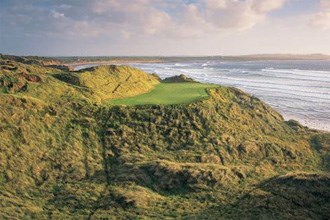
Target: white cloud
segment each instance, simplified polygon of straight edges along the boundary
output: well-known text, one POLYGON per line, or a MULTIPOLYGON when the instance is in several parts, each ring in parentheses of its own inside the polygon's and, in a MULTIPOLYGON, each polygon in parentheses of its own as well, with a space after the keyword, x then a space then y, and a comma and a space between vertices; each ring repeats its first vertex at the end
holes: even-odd
POLYGON ((320 11, 312 16, 310 20, 310 24, 314 27, 322 30, 326 30, 330 29, 330 1, 328 0, 320 0, 319 6, 320 4, 320 11))
POLYGON ((259 1, 261 0, 254 0, 256 1, 252 1, 252 8, 255 12, 260 13, 267 13, 273 10, 279 9, 280 8, 284 5, 285 1, 286 0, 265 0, 259 1))
POLYGON ((77 34, 84 36, 98 36, 101 32, 101 31, 97 26, 93 25, 86 21, 79 21, 74 23, 74 27, 73 31, 74 31, 72 34, 74 33, 77 34))
POLYGON ((323 29, 321 30, 326 30, 330 29, 330 11, 328 12, 320 12, 316 14, 312 17, 311 21, 310 21, 312 26, 316 28, 323 29))
POLYGON ((121 33, 125 33, 125 38, 138 34, 155 35, 160 35, 186 37, 190 36, 195 37, 203 33, 210 31, 221 31, 221 29, 243 30, 248 29, 263 21, 269 12, 281 8, 286 0, 198 0, 194 3, 186 3, 182 1, 173 2, 157 0, 99 0, 92 3, 91 8, 92 12, 99 16, 103 16, 105 20, 110 23, 116 23, 121 29, 121 33), (173 9, 176 9, 180 12, 173 12, 173 9))
POLYGON ((72 0, 65 1, 65 4, 57 4, 53 2, 47 7, 36 4, 32 4, 34 0, 21 0, 28 5, 23 7, 19 3, 19 11, 11 12, 5 12, 12 20, 18 23, 22 23, 16 15, 21 14, 30 18, 29 24, 35 32, 57 34, 62 37, 84 36, 91 39, 102 36, 108 36, 115 38, 131 39, 145 36, 149 37, 153 36, 167 38, 195 38, 229 31, 244 30, 251 28, 265 20, 269 12, 281 8, 286 0, 198 0, 192 1, 180 0, 89 0, 76 2, 72 0))
POLYGON ((62 4, 58 6, 58 8, 63 9, 71 9, 72 7, 72 5, 64 4, 62 4))
POLYGON ((51 11, 51 16, 56 19, 58 19, 65 18, 65 17, 64 13, 60 13, 56 11, 51 11))
MULTIPOLYGON (((248 29, 263 21, 266 17, 268 13, 274 10, 281 8, 284 4, 286 0, 242 0, 244 1, 236 0, 206 0, 206 8, 204 13, 206 21, 211 23, 218 28, 237 29, 241 30, 248 29)), ((200 0, 200 4, 205 1, 200 0)))
POLYGON ((207 8, 215 10, 222 9, 226 9, 228 5, 229 1, 225 0, 207 0, 206 3, 207 8))
POLYGON ((166 31, 166 27, 171 26, 172 22, 169 14, 160 9, 156 9, 153 4, 158 1, 146 0, 100 0, 94 2, 91 7, 92 12, 93 12, 110 25, 115 25, 121 29, 119 32, 122 33, 125 38, 129 38, 135 34, 141 34, 152 35, 164 33, 166 31))
POLYGON ((320 0, 320 6, 321 8, 326 10, 330 10, 330 1, 328 0, 320 0))

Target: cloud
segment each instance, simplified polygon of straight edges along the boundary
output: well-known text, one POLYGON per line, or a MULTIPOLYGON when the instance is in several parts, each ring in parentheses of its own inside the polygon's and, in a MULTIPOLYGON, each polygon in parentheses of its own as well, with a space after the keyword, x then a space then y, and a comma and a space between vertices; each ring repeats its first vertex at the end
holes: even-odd
POLYGON ((312 16, 310 20, 310 23, 312 27, 317 28, 323 30, 329 30, 330 28, 330 1, 328 0, 320 0, 319 7, 320 5, 320 11, 312 16))
POLYGON ((202 36, 206 34, 221 32, 224 30, 245 30, 253 27, 259 23, 263 22, 271 11, 281 8, 287 0, 195 0, 193 1, 181 0, 174 1, 170 0, 88 0, 84 1, 66 0, 51 1, 31 0, 13 0, 8 3, 7 8, 1 9, 0 14, 5 14, 3 21, 7 20, 16 25, 28 29, 30 33, 58 35, 60 38, 79 36, 94 38, 101 36, 121 37, 125 39, 129 39, 141 36, 175 37, 186 38, 194 38, 202 36), (18 16, 18 14, 27 19, 22 22, 18 16))
POLYGON ((330 29, 330 10, 329 12, 323 11, 325 12, 320 12, 314 15, 310 21, 310 23, 313 27, 318 28, 323 30, 327 30, 330 29))
POLYGON ((256 0, 251 2, 252 6, 251 6, 253 10, 257 13, 259 13, 264 14, 262 13, 267 13, 274 10, 279 9, 284 5, 285 1, 286 0, 267 0, 259 1, 261 0, 256 0))
POLYGON ((248 29, 263 21, 266 17, 268 13, 274 10, 281 8, 284 4, 286 0, 245 0, 241 1, 237 0, 209 0, 203 1, 201 0, 200 3, 205 2, 204 19, 208 22, 213 24, 217 28, 235 29, 242 30, 248 29))
POLYGON ((320 0, 320 7, 327 10, 330 10, 330 1, 328 0, 320 0))
POLYGON ((51 11, 51 16, 56 19, 58 19, 65 18, 65 17, 64 13, 60 13, 56 11, 51 11))
POLYGON ((96 1, 91 1, 91 11, 98 20, 104 20, 101 22, 106 22, 108 27, 111 26, 115 26, 120 29, 119 33, 123 33, 125 38, 129 38, 135 34, 141 34, 150 35, 161 34, 165 32, 167 27, 171 26, 172 23, 170 15, 160 8, 156 8, 159 4, 160 1, 144 0, 120 0, 122 1, 114 0, 100 0, 96 1))
POLYGON ((251 28, 266 19, 268 12, 281 8, 284 4, 286 0, 205 0, 188 1, 140 0, 100 0, 92 2, 91 7, 93 13, 104 18, 110 23, 115 23, 121 28, 121 32, 125 34, 125 38, 132 36, 141 34, 152 35, 157 35, 171 37, 200 37, 203 33, 218 32, 224 29, 239 30, 245 30, 251 28))

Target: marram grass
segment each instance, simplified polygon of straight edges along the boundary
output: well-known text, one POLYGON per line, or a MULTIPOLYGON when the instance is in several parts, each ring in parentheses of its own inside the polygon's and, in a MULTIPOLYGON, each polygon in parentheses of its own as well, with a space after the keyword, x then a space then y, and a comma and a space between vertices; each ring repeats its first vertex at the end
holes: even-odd
POLYGON ((0 89, 0 219, 243 219, 329 219, 330 208, 329 199, 330 184, 329 169, 329 134, 308 129, 295 122, 286 122, 281 115, 260 100, 237 89, 198 83, 163 84, 155 77, 130 67, 102 67, 76 72, 68 72, 35 64, 31 65, 25 59, 1 58, 0 89), (117 89, 118 94, 111 93, 119 83, 123 86, 117 89), (129 74, 134 75, 134 81, 127 80, 129 74), (126 99, 115 100, 121 96, 126 99))

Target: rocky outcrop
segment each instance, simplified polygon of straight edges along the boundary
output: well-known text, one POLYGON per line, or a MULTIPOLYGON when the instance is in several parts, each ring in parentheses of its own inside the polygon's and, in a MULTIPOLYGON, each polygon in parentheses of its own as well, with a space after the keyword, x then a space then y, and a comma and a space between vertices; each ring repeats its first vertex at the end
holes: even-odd
POLYGON ((188 77, 183 74, 175 76, 167 78, 166 77, 163 81, 162 79, 162 82, 167 83, 175 83, 190 82, 197 82, 193 79, 188 77))

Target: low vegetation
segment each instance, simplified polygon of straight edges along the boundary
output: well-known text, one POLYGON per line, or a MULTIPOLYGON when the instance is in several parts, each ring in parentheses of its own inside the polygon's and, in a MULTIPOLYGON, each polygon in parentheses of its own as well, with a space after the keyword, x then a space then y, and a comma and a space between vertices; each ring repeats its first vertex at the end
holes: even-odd
POLYGON ((147 92, 154 88, 159 82, 158 78, 151 75, 145 73, 140 70, 131 67, 125 66, 119 66, 111 65, 109 66, 101 66, 94 68, 84 69, 80 71, 71 73, 67 73, 55 74, 54 76, 59 79, 76 86, 82 87, 88 89, 94 96, 98 98, 102 101, 110 99, 127 97, 134 96, 147 92))
POLYGON ((39 64, 28 64, 16 58, 1 57, 0 86, 0 219, 151 219, 155 218, 182 219, 329 219, 330 208, 329 195, 330 180, 329 175, 330 135, 306 128, 294 121, 286 122, 281 115, 260 100, 237 89, 191 82, 169 83, 160 82, 157 77, 129 67, 122 66, 98 67, 77 72, 69 72, 39 64))

